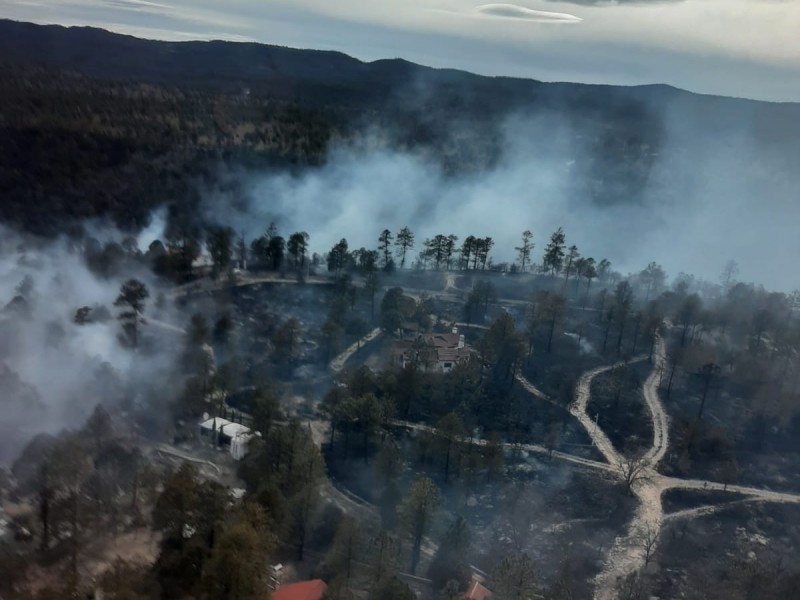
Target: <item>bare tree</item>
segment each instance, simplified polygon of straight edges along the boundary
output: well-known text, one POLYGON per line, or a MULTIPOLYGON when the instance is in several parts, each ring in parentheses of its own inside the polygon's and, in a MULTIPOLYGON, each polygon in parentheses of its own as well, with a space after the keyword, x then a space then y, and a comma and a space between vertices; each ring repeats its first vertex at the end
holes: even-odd
POLYGON ((644 557, 645 567, 646 569, 653 558, 660 539, 660 529, 649 522, 641 536, 641 544, 645 554, 644 557))
POLYGON ((644 579, 640 571, 634 571, 628 575, 618 583, 616 591, 616 600, 642 600, 647 597, 644 579))
POLYGON ((738 263, 734 260, 729 260, 725 265, 720 276, 720 282, 723 288, 723 292, 727 292, 736 282, 736 278, 739 273, 739 268, 738 263))
POLYGON ((620 460, 619 467, 620 472, 629 494, 633 495, 633 488, 639 481, 648 481, 650 476, 649 469, 649 465, 644 455, 633 457, 624 457, 620 460))

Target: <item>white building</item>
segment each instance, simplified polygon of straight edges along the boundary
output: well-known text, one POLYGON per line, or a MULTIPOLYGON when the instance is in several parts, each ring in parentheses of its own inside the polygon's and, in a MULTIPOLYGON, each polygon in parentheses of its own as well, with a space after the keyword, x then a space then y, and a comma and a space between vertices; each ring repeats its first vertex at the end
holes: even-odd
POLYGON ((206 439, 219 446, 227 446, 232 457, 236 460, 241 460, 246 454, 249 441, 253 435, 252 431, 247 427, 239 423, 232 422, 218 417, 213 417, 201 422, 199 426, 199 431, 201 439, 206 439))

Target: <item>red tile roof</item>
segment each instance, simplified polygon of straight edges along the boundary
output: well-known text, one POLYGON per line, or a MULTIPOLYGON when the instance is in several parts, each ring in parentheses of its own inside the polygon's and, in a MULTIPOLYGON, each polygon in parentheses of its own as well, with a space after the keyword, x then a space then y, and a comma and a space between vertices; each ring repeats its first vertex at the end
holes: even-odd
POLYGON ((271 600, 322 600, 327 588, 325 582, 320 579, 313 580, 282 585, 271 594, 271 600))
POLYGON ((475 580, 473 580, 464 596, 464 600, 484 600, 492 596, 492 592, 483 586, 482 584, 475 580))

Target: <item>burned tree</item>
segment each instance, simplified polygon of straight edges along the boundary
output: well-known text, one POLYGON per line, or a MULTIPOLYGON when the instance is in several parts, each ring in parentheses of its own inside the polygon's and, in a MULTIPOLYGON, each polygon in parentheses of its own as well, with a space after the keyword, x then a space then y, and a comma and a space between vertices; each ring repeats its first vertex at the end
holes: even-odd
POLYGON ((123 328, 124 338, 129 344, 135 348, 138 346, 139 338, 139 326, 142 321, 141 316, 143 312, 145 304, 145 300, 149 297, 149 292, 145 284, 136 279, 130 279, 122 285, 118 296, 113 305, 117 307, 126 308, 118 316, 123 328))
POLYGON ((620 474, 624 482, 629 495, 633 495, 633 489, 639 482, 648 481, 650 477, 649 468, 649 464, 644 456, 639 456, 635 457, 622 457, 618 466, 620 474))
POLYGON ((412 484, 407 497, 400 509, 401 517, 412 540, 412 548, 410 568, 411 574, 415 574, 419 561, 422 541, 432 522, 433 514, 440 502, 441 496, 439 488, 427 477, 421 476, 412 484))

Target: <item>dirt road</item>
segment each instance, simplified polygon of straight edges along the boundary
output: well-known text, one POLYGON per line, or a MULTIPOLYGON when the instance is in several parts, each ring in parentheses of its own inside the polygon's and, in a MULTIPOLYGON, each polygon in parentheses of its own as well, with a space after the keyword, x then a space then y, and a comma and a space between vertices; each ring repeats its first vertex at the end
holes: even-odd
POLYGON ((669 420, 658 393, 660 374, 666 366, 666 354, 665 345, 661 336, 657 335, 654 352, 654 366, 643 386, 643 394, 653 422, 653 445, 644 456, 650 468, 656 468, 665 455, 668 447, 669 420))
POLYGON ((520 374, 516 374, 516 379, 525 390, 536 398, 543 400, 560 408, 564 408, 561 405, 551 398, 520 374))
MULTIPOLYGON (((619 465, 622 460, 621 454, 617 452, 603 430, 597 425, 596 421, 591 419, 586 411, 587 406, 591 397, 591 383, 596 376, 625 364, 624 360, 611 365, 603 366, 588 371, 581 376, 576 387, 574 402, 570 406, 569 411, 581 424, 589 435, 595 445, 610 465, 619 465)), ((645 355, 631 359, 628 364, 645 360, 645 355)))
POLYGON ((375 328, 365 336, 353 344, 332 360, 330 364, 330 369, 337 373, 343 369, 344 365, 350 357, 358 351, 362 347, 377 338, 381 332, 381 328, 375 328))
MULTIPOLYGON (((687 510, 665 517, 661 501, 664 491, 671 489, 686 489, 724 491, 746 495, 750 497, 742 501, 763 501, 800 504, 800 495, 734 485, 726 485, 706 480, 686 480, 662 476, 655 470, 665 455, 669 444, 669 420, 658 393, 659 375, 663 370, 666 362, 666 354, 663 340, 659 336, 656 341, 653 369, 643 385, 643 394, 653 425, 653 443, 643 456, 644 463, 639 480, 633 484, 631 491, 638 500, 638 506, 624 536, 618 537, 609 552, 603 569, 595 580, 595 600, 611 600, 616 597, 616 588, 621 579, 645 566, 648 552, 652 555, 665 518, 691 518, 712 513, 725 507, 724 504, 687 510)), ((590 399, 592 379, 599 374, 612 368, 614 365, 590 370, 582 376, 577 386, 575 402, 571 406, 571 412, 580 422, 610 465, 621 465, 625 458, 615 451, 605 434, 586 414, 586 407, 590 399)), ((617 477, 622 478, 622 470, 618 468, 614 470, 617 477)))

